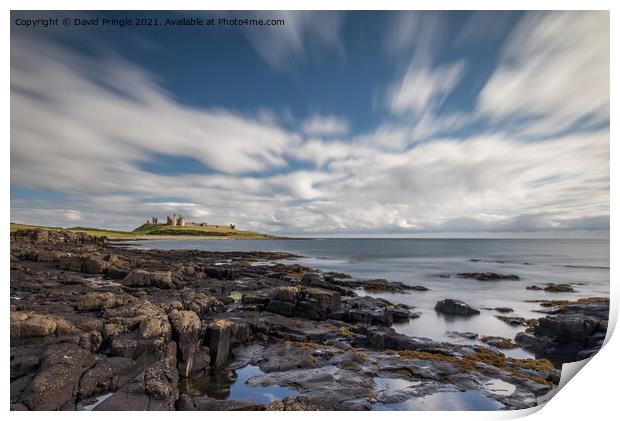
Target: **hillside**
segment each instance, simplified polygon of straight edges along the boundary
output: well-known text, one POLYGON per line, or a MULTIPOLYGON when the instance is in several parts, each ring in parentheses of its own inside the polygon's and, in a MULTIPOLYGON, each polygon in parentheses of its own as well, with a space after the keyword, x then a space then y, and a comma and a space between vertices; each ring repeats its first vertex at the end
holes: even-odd
MULTIPOLYGON (((218 227, 210 226, 206 227, 196 226, 190 226, 182 227, 163 225, 144 224, 132 231, 109 230, 89 227, 71 227, 66 229, 76 232, 83 232, 91 235, 107 237, 111 239, 120 240, 157 239, 173 238, 196 239, 200 238, 217 239, 272 239, 277 237, 250 231, 235 230, 228 227, 218 227)), ((65 229, 61 227, 50 227, 10 223, 11 232, 21 229, 27 229, 42 228, 54 230, 65 229)))
POLYGON ((215 237, 244 238, 275 238, 272 236, 249 231, 238 230, 225 226, 203 226, 193 225, 181 227, 179 226, 172 226, 161 224, 156 225, 152 224, 144 224, 130 233, 135 235, 158 236, 170 236, 215 237))

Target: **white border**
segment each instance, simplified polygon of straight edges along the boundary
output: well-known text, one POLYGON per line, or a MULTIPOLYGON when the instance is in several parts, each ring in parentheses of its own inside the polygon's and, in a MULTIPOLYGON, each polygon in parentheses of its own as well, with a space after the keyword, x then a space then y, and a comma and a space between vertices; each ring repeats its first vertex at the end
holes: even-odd
MULTIPOLYGON (((232 0, 216 3, 185 0, 166 1, 156 0, 131 2, 118 0, 80 2, 76 0, 58 0, 53 2, 38 0, 9 1, 5 1, 1 25, 4 40, 0 57, 4 58, 2 91, 5 99, 3 103, 3 131, 1 172, 3 183, 1 218, 5 223, 2 227, 2 264, 3 272, 2 283, 5 292, 2 299, 3 335, 6 345, 2 348, 0 361, 9 362, 8 341, 9 290, 8 273, 10 201, 10 118, 9 114, 10 100, 10 9, 21 10, 126 10, 135 9, 158 10, 309 10, 365 10, 378 8, 386 10, 468 10, 472 9, 503 10, 611 10, 611 75, 618 74, 618 15, 613 8, 618 2, 599 0, 586 1, 566 0, 505 0, 501 1, 479 0, 462 1, 454 0, 419 0, 414 2, 401 0, 384 0, 380 2, 345 0, 321 0, 298 2, 275 0, 254 1, 232 0)), ((390 417, 395 420, 408 420, 412 417, 422 420, 463 420, 510 419, 530 414, 531 420, 554 419, 569 420, 612 419, 618 405, 615 383, 618 372, 618 359, 620 346, 617 339, 608 337, 606 346, 587 364, 588 368, 582 371, 545 405, 543 411, 532 410, 501 412, 390 412, 390 417)), ((263 420, 290 417, 301 419, 348 417, 352 414, 326 413, 249 413, 239 412, 223 414, 186 413, 182 417, 202 420, 206 417, 223 417, 227 420, 244 419, 263 420)), ((611 143, 611 205, 612 215, 618 207, 618 188, 619 148, 611 143)), ((81 418, 87 413, 28 413, 12 412, 8 415, 16 419, 28 419, 33 418, 58 419, 81 418)), ((610 329, 614 326, 617 318, 618 293, 616 259, 612 258, 610 275, 611 281, 612 311, 610 315, 610 329)), ((4 363, 2 367, 4 381, 0 393, 5 403, 5 412, 9 407, 9 383, 8 364, 4 363)), ((618 256, 618 229, 612 217, 611 230, 611 256, 618 256)), ((612 76, 611 82, 611 121, 617 116, 614 98, 618 97, 618 85, 612 76)), ((376 419, 379 413, 355 413, 355 419, 376 419)), ((110 413, 89 412, 87 416, 93 419, 108 418, 110 413)), ((161 419, 168 418, 172 414, 160 413, 148 413, 149 418, 161 419)), ((134 415, 124 411, 113 416, 124 418, 134 415)), ((614 132, 612 122, 610 133, 614 132)))

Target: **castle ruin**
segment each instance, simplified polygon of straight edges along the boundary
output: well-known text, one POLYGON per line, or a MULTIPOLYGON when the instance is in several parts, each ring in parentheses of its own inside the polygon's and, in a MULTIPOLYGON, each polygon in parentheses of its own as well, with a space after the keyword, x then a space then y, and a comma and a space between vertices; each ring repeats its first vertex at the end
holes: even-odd
MULTIPOLYGON (((221 225, 211 225, 206 222, 191 222, 187 221, 183 215, 174 213, 167 216, 165 225, 170 226, 186 227, 187 226, 205 227, 218 228, 224 228, 226 227, 235 230, 236 226, 235 224, 221 225)), ((154 225, 160 224, 158 217, 153 217, 149 220, 147 220, 147 224, 154 225)))

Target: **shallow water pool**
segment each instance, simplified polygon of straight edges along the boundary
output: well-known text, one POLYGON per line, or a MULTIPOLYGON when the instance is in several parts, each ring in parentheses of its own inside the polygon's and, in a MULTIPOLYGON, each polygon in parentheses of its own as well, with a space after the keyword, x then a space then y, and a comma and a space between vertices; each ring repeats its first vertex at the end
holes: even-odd
POLYGON ((211 398, 225 400, 236 400, 254 403, 267 404, 276 400, 280 400, 290 396, 295 396, 298 394, 295 390, 279 386, 251 386, 246 383, 249 378, 264 374, 259 367, 252 365, 246 365, 245 367, 235 370, 211 369, 180 381, 179 388, 180 393, 185 393, 192 397, 207 396, 211 398))

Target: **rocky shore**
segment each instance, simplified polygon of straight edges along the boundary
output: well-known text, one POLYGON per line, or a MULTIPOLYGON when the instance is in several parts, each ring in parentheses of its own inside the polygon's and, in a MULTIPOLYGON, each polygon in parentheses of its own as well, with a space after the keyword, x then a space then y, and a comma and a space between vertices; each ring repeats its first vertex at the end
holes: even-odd
MULTIPOLYGON (((381 280, 353 280, 345 274, 320 272, 299 265, 281 263, 294 256, 283 252, 223 252, 143 250, 122 247, 86 234, 38 229, 11 232, 11 410, 351 410, 394 409, 428 395, 470 395, 494 409, 516 409, 530 407, 559 383, 559 363, 589 357, 601 347, 607 327, 609 300, 602 298, 584 300, 540 302, 543 318, 522 321, 529 328, 514 338, 482 337, 480 345, 459 345, 399 334, 391 326, 396 322, 419 318, 415 323, 425 323, 415 309, 358 292, 424 293, 425 288, 381 280), (519 346, 533 351, 538 359, 514 359, 501 351, 519 346), (266 401, 253 396, 262 389, 272 398, 266 401)), ((466 318, 480 312, 459 300, 447 297, 436 305, 436 310, 466 318)), ((515 280, 515 276, 486 273, 464 273, 457 276, 482 281, 515 280)))

